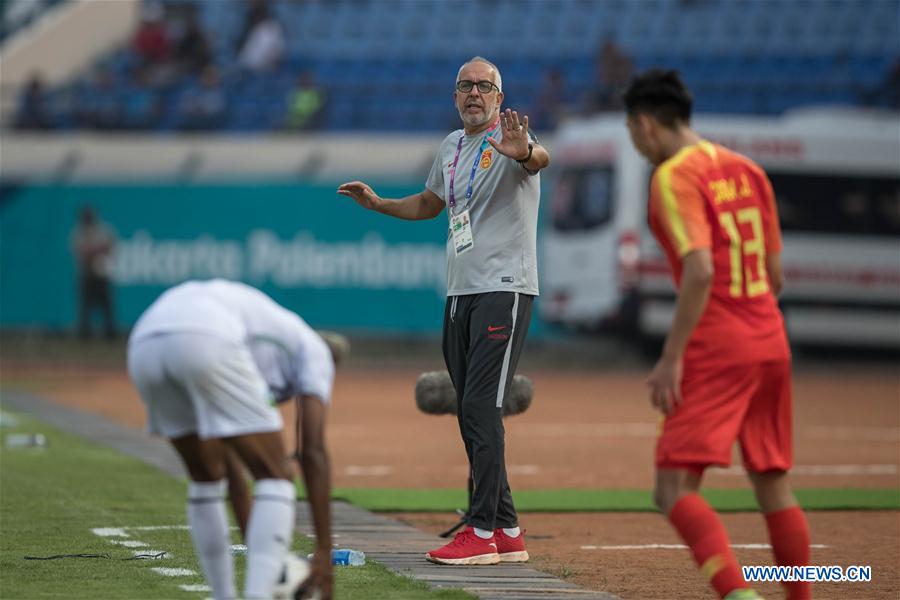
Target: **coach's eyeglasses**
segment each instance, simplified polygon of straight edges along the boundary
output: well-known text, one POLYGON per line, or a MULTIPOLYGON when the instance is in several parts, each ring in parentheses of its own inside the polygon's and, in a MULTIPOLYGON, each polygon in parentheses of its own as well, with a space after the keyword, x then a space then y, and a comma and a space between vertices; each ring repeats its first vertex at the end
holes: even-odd
POLYGON ((468 93, 472 91, 473 87, 477 87, 478 91, 483 94, 488 94, 493 90, 500 91, 499 87, 492 82, 487 80, 483 80, 476 82, 469 80, 461 80, 456 83, 456 89, 462 93, 468 93))

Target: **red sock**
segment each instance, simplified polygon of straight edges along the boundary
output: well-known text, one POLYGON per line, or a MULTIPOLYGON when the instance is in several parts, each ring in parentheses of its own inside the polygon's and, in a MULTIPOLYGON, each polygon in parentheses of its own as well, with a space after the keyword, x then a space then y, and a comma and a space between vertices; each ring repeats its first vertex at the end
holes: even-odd
POLYGON ((670 512, 668 518, 690 549, 701 571, 705 575, 721 599, 734 590, 748 587, 730 545, 727 533, 718 515, 699 494, 690 494, 680 498, 670 512))
MULTIPOLYGON (((785 509, 764 515, 765 516, 776 564, 780 566, 801 566, 809 564, 810 556, 810 537, 808 524, 802 509, 798 506, 785 509)), ((811 598, 811 584, 807 582, 783 582, 787 592, 787 600, 807 600, 811 598)))

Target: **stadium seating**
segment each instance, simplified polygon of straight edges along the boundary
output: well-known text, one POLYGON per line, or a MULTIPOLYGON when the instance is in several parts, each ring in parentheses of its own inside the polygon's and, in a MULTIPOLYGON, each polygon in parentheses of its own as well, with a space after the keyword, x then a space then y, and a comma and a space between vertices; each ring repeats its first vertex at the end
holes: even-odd
MULTIPOLYGON (((310 68, 329 96, 324 128, 331 130, 444 130, 457 121, 450 98, 452 80, 461 61, 477 54, 489 57, 501 66, 508 105, 526 108, 531 107, 548 68, 561 68, 572 109, 578 111, 594 79, 597 48, 610 37, 634 60, 636 67, 666 66, 680 69, 697 94, 699 112, 775 114, 805 104, 850 104, 860 102, 865 91, 878 86, 900 55, 897 5, 894 0, 273 0, 269 5, 286 32, 288 56, 277 72, 263 76, 240 74, 235 67, 236 44, 244 21, 244 2, 166 0, 169 5, 194 4, 203 27, 210 35, 216 63, 222 71, 230 108, 225 128, 235 132, 279 129, 283 124, 288 94, 299 72, 310 68)), ((134 59, 126 48, 102 61, 114 74, 132 120, 142 122, 148 108, 147 91, 126 83, 134 59)), ((179 96, 194 83, 185 78, 159 93, 160 110, 157 128, 174 129, 179 96)))

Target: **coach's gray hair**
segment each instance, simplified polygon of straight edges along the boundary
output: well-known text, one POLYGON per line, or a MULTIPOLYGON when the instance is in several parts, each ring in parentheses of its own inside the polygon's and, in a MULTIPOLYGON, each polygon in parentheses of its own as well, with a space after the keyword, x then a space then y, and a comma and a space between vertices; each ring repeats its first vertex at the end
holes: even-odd
POLYGON ((499 68, 490 61, 480 56, 475 56, 461 66, 458 72, 456 80, 458 82, 462 70, 470 64, 478 62, 488 65, 495 71, 495 80, 494 82, 498 89, 502 92, 502 80, 499 68))

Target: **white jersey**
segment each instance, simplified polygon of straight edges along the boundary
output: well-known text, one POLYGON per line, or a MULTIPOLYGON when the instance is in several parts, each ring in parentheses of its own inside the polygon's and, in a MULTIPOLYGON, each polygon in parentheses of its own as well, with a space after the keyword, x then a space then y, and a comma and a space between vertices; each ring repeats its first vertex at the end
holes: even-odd
POLYGON ((277 401, 297 395, 314 395, 326 403, 330 403, 334 374, 334 363, 329 349, 320 336, 299 316, 279 305, 261 291, 241 283, 217 279, 208 281, 194 281, 183 283, 163 293, 136 322, 129 339, 129 345, 158 334, 192 332, 205 334, 226 342, 239 343, 247 347, 257 368, 277 401))

